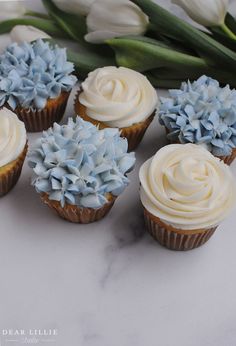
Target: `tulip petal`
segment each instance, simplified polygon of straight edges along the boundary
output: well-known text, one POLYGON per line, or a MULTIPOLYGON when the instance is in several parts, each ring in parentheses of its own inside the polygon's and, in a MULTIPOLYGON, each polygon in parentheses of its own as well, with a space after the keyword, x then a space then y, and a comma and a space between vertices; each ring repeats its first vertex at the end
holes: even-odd
POLYGON ((91 7, 89 14, 86 21, 89 33, 94 32, 99 34, 97 35, 86 35, 85 39, 89 42, 102 42, 106 39, 122 36, 133 35, 139 35, 145 33, 146 30, 149 23, 149 20, 145 13, 141 11, 139 7, 132 2, 128 0, 96 0, 91 7))
POLYGON ((172 0, 172 3, 176 4, 184 9, 187 14, 195 21, 200 24, 207 27, 215 26, 219 26, 223 24, 225 19, 229 3, 229 0, 197 0, 172 0))

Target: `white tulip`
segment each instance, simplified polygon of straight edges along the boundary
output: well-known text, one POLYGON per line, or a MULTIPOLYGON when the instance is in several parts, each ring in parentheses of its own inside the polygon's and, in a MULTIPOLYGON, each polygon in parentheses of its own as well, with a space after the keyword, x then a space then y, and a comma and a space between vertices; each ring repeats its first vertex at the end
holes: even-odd
POLYGON ((236 17, 236 2, 233 0, 231 0, 230 3, 229 9, 229 13, 235 17, 236 17))
POLYGON ((149 20, 146 14, 144 14, 140 8, 132 2, 128 0, 96 0, 91 7, 87 20, 88 33, 85 37, 85 40, 92 43, 99 43, 103 42, 107 39, 117 37, 129 35, 141 35, 145 33, 149 24, 149 20))
POLYGON ((69 13, 86 15, 88 14, 91 6, 94 2, 96 0, 54 0, 55 5, 60 9, 64 11, 69 13))
POLYGON ((224 24, 226 14, 228 9, 229 1, 227 0, 172 0, 173 3, 178 5, 183 8, 188 15, 196 22, 206 27, 221 26, 224 24))
POLYGON ((171 0, 154 0, 155 3, 164 8, 170 11, 171 7, 171 0))
POLYGON ((0 11, 1 9, 0 16, 0 20, 2 20, 20 17, 21 16, 25 14, 26 10, 22 3, 23 2, 17 1, 7 0, 9 1, 0 1, 0 11))
POLYGON ((50 36, 43 31, 40 30, 32 26, 21 25, 17 25, 11 30, 10 35, 12 42, 18 42, 16 43, 26 42, 30 43, 38 39, 47 39, 51 38, 50 36))

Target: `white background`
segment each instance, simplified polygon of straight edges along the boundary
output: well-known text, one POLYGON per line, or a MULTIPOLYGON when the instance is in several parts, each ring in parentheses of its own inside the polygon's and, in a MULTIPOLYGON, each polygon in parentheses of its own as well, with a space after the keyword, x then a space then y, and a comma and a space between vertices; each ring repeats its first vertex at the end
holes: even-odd
MULTIPOLYGON (((138 192, 138 170, 141 163, 151 156, 163 145, 167 144, 164 131, 159 125, 156 118, 148 131, 142 144, 137 152, 137 169, 130 175, 131 183, 128 189, 117 201, 110 214, 101 222, 86 226, 70 224, 60 219, 41 203, 39 197, 30 185, 31 170, 25 164, 22 176, 15 189, 0 201, 0 337, 1 345, 21 345, 19 337, 17 342, 7 343, 6 338, 1 336, 1 329, 57 328, 58 335, 54 344, 60 346, 236 346, 236 277, 235 273, 236 255, 235 213, 224 222, 206 245, 190 252, 173 252, 161 247, 145 232, 138 192)), ((63 122, 73 113, 73 94, 63 122)), ((40 134, 29 135, 30 142, 34 141, 40 134)), ((236 162, 231 167, 236 175, 236 162)), ((46 344, 41 341, 37 345, 46 344)))

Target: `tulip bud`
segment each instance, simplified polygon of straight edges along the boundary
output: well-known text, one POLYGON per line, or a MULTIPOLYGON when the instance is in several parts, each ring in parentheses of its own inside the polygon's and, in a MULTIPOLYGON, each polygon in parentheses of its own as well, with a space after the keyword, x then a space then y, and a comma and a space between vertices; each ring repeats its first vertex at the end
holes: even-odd
POLYGON ((89 12, 91 5, 93 4, 95 0, 54 0, 55 5, 60 9, 63 11, 70 13, 76 14, 87 15, 89 12))
POLYGON ((0 20, 4 20, 8 19, 15 18, 19 17, 25 14, 26 10, 22 3, 18 1, 1 1, 1 5, 0 20))
POLYGON ((222 26, 224 24, 225 18, 227 12, 229 1, 227 0, 172 0, 173 3, 178 5, 183 8, 188 15, 196 22, 206 27, 222 26))
POLYGON ((108 39, 116 37, 131 35, 141 35, 145 33, 147 29, 149 23, 149 19, 147 15, 136 5, 132 2, 128 0, 96 0, 91 7, 89 14, 87 18, 87 25, 89 33, 85 36, 85 40, 92 43, 101 43, 108 39))
POLYGON ((235 1, 231 1, 230 3, 228 12, 234 17, 236 17, 236 5, 235 1))
POLYGON ((47 39, 51 38, 49 35, 42 31, 32 26, 21 25, 17 25, 11 30, 10 34, 11 40, 14 42, 20 43, 23 42, 32 42, 38 39, 47 39))

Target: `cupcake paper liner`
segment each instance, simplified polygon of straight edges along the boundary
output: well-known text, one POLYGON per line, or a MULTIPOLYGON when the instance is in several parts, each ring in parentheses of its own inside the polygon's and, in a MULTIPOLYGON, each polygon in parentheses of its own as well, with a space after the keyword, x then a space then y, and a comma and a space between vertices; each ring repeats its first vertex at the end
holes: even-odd
POLYGON ((52 126, 54 122, 60 122, 64 115, 67 104, 70 94, 70 92, 64 92, 57 98, 48 100, 47 104, 45 108, 41 110, 25 109, 18 106, 14 111, 17 115, 20 120, 24 122, 27 132, 40 132, 46 130, 52 126))
POLYGON ((171 226, 164 223, 158 218, 154 216, 150 213, 144 208, 144 213, 145 223, 148 231, 153 237, 156 240, 163 246, 171 250, 182 251, 192 250, 193 249, 201 246, 207 242, 214 233, 217 227, 212 228, 208 229, 194 230, 195 231, 180 230, 176 229, 171 226))
MULTIPOLYGON (((216 157, 225 162, 225 164, 229 165, 233 162, 236 157, 236 147, 234 150, 233 148, 231 155, 225 156, 219 156, 213 155, 216 157)), ((178 141, 173 141, 169 140, 170 143, 175 144, 181 144, 180 141, 176 140, 178 141)), ((165 126, 166 132, 167 136, 168 135, 170 131, 165 126)))
POLYGON ((2 197, 8 193, 16 184, 21 174, 22 169, 27 152, 28 146, 28 144, 26 144, 24 149, 20 156, 14 161, 0 168, 0 197, 2 197))
POLYGON ((136 124, 130 127, 124 128, 121 129, 121 137, 123 137, 127 138, 128 142, 128 150, 131 151, 135 150, 141 142, 149 126, 153 120, 155 114, 152 114, 150 117, 143 122, 136 124))
POLYGON ((231 164, 234 160, 236 157, 236 147, 234 150, 233 148, 231 155, 225 156, 220 156, 219 158, 224 161, 227 165, 231 165, 231 164))
POLYGON ((109 193, 107 197, 108 201, 105 205, 98 209, 86 208, 82 208, 74 205, 66 204, 63 208, 59 201, 50 200, 46 193, 41 195, 42 201, 52 209, 62 218, 73 223, 87 224, 95 222, 101 220, 111 209, 116 199, 117 198, 110 194, 109 193))
MULTIPOLYGON (((146 131, 153 120, 155 115, 155 111, 151 116, 143 122, 138 123, 126 128, 120 128, 121 133, 121 137, 123 137, 127 138, 128 142, 128 151, 132 151, 138 147, 144 136, 146 131)), ((75 99, 74 106, 76 114, 86 121, 88 121, 99 127, 100 129, 109 128, 105 123, 101 122, 99 122, 89 117, 86 113, 86 107, 82 105, 79 101, 79 96, 81 92, 80 90, 76 95, 75 99)))

